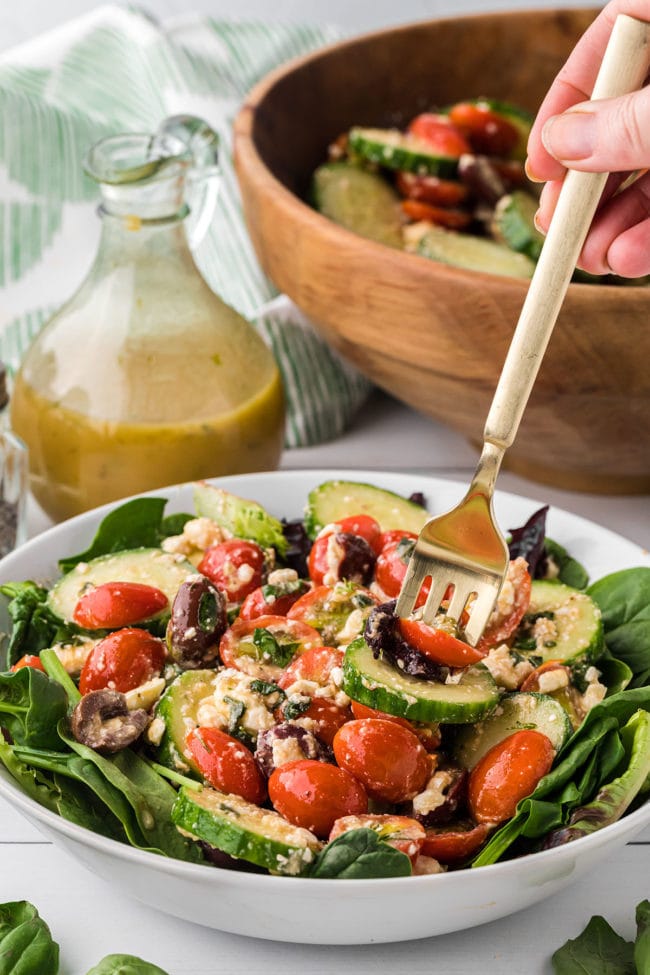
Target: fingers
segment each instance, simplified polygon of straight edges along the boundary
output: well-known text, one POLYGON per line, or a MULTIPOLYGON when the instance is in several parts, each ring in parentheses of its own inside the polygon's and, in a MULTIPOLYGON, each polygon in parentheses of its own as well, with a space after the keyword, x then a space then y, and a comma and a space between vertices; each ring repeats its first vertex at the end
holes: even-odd
MULTIPOLYGON (((620 177, 611 177, 604 196, 610 196, 601 206, 593 222, 579 260, 579 267, 593 274, 613 273, 625 277, 635 277, 650 274, 650 174, 645 174, 625 190, 615 193, 620 177)), ((547 230, 561 187, 561 181, 552 181, 544 187, 536 222, 543 232, 547 230)))

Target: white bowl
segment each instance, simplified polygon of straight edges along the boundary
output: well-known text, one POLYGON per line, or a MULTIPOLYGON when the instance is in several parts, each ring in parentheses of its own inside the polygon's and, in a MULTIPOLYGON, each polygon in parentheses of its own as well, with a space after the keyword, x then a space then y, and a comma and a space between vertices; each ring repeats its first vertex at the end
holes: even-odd
MULTIPOLYGON (((469 928, 524 909, 568 885, 621 847, 650 823, 650 803, 614 824, 562 847, 486 867, 430 876, 373 880, 314 880, 239 873, 218 868, 189 864, 130 848, 61 819, 26 796, 0 766, 0 793, 44 834, 93 871, 115 885, 116 890, 172 915, 225 931, 265 939, 318 944, 358 944, 405 941, 469 928)), ((268 473, 219 479, 220 486, 261 502, 278 516, 300 517, 309 489, 332 477, 370 482, 404 494, 423 490, 430 512, 442 512, 457 502, 467 485, 420 476, 348 470, 268 473)), ((586 565, 593 580, 620 568, 650 564, 648 553, 614 533, 571 514, 552 508, 548 520, 549 534, 586 565)), ((55 526, 0 562, 0 582, 30 578, 43 583, 55 579, 57 558, 85 548, 109 505, 55 526)), ((502 493, 496 500, 497 518, 505 530, 522 524, 539 506, 538 502, 502 493)), ((151 493, 169 497, 168 511, 191 510, 191 487, 183 485, 151 493)), ((6 620, 0 619, 0 628, 6 631, 6 620)))

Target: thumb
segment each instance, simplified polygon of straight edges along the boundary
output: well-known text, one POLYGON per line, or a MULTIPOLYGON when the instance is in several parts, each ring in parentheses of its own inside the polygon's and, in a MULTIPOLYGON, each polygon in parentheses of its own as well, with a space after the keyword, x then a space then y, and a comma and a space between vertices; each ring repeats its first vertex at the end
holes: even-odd
POLYGON ((650 167, 650 89, 643 89, 631 94, 616 98, 579 103, 566 111, 547 120, 542 131, 541 138, 547 152, 568 167, 585 171, 608 172, 621 172, 650 167))

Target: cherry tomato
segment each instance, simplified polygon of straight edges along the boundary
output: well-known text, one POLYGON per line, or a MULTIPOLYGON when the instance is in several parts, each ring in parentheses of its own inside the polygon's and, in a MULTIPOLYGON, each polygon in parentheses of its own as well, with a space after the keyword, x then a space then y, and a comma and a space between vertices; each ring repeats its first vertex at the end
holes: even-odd
POLYGON ((494 111, 485 103, 460 102, 453 106, 449 113, 449 119, 467 138, 473 150, 486 155, 507 156, 514 150, 519 141, 519 132, 506 118, 494 111))
POLYGON ((220 658, 225 665, 264 680, 276 681, 294 657, 316 646, 322 646, 322 638, 316 630, 299 621, 273 615, 266 615, 252 620, 237 619, 221 638, 219 649, 220 658))
POLYGON ((372 829, 384 842, 406 854, 413 864, 419 854, 426 835, 424 828, 418 821, 409 817, 389 814, 365 814, 367 815, 346 816, 336 820, 329 836, 329 841, 350 830, 363 828, 372 829))
POLYGON ((169 601, 165 593, 153 586, 131 582, 108 582, 88 590, 79 600, 73 612, 73 618, 76 623, 86 629, 106 629, 121 628, 147 619, 167 608, 169 601))
POLYGON ((401 202, 402 211, 413 221, 428 221, 437 225, 453 229, 463 229, 471 223, 472 217, 469 212, 454 208, 445 208, 417 200, 406 199, 401 202))
POLYGON ((271 801, 277 812, 295 825, 308 829, 321 838, 328 837, 336 820, 344 816, 362 814, 367 811, 367 795, 362 785, 348 772, 331 764, 306 759, 283 764, 272 773, 268 782, 268 790, 271 801))
POLYGON ((27 654, 22 657, 10 668, 11 672, 15 672, 23 668, 27 667, 38 670, 44 673, 46 672, 44 667, 38 655, 27 654))
POLYGON ((289 611, 288 618, 302 621, 320 632, 324 641, 329 644, 345 643, 346 645, 363 632, 365 622, 371 610, 378 602, 377 597, 368 589, 355 583, 341 582, 332 587, 324 586, 317 586, 298 600, 289 611), (356 620, 355 632, 351 632, 351 626, 356 620))
POLYGON ((404 727, 413 732, 421 742, 428 753, 434 753, 439 747, 441 743, 441 736, 438 724, 413 723, 404 718, 396 716, 377 710, 355 701, 351 701, 351 709, 353 717, 357 719, 381 719, 391 721, 404 727))
POLYGON ((371 580, 376 560, 376 556, 372 546, 360 535, 338 530, 319 536, 313 544, 308 557, 308 570, 310 579, 317 585, 332 585, 342 580, 365 584, 371 580))
POLYGON ((420 175, 401 171, 397 173, 396 186, 401 195, 409 199, 421 201, 442 207, 454 207, 463 202, 468 196, 468 189, 463 183, 453 180, 447 180, 431 175, 420 175))
POLYGON ((290 587, 291 591, 283 591, 284 585, 273 586, 267 585, 259 587, 247 595, 242 604, 239 611, 239 618, 243 620, 252 620, 264 615, 286 616, 292 606, 309 588, 309 584, 301 579, 296 585, 290 587))
POLYGON ((247 801, 259 805, 266 800, 266 787, 264 778, 258 767, 252 754, 239 740, 214 727, 199 727, 191 730, 186 739, 186 745, 204 779, 217 790, 240 796, 247 801))
MULTIPOLYGON (((328 529, 344 532, 362 537, 375 551, 381 534, 381 528, 375 517, 362 513, 350 516, 338 520, 331 526, 327 526, 328 529)), ((319 535, 321 538, 325 533, 327 529, 324 529, 319 535)), ((328 535, 332 532, 327 531, 328 535)))
POLYGON ((398 626, 401 634, 408 644, 414 647, 421 653, 437 663, 451 667, 466 667, 480 660, 487 654, 458 639, 444 630, 430 626, 420 621, 400 618, 398 626))
POLYGON ((471 151, 470 145, 463 134, 450 120, 448 116, 431 113, 424 113, 415 117, 408 126, 408 133, 425 143, 433 152, 442 155, 456 158, 471 151))
POLYGON ((522 683, 519 690, 529 692, 538 692, 543 689, 540 686, 540 676, 551 671, 555 671, 559 670, 564 671, 569 679, 566 684, 570 682, 571 670, 560 661, 556 660, 549 660, 540 665, 527 676, 522 683))
POLYGON ((145 630, 134 628, 124 628, 111 633, 96 644, 87 658, 81 673, 79 687, 82 694, 107 687, 123 693, 133 689, 159 675, 164 664, 166 653, 163 641, 153 636, 145 630))
POLYGON ((351 708, 354 718, 361 720, 366 719, 382 720, 391 721, 411 731, 414 730, 412 725, 407 719, 389 714, 375 709, 356 701, 351 701, 351 708))
POLYGON ((477 649, 485 652, 505 641, 510 637, 520 623, 530 604, 532 582, 526 561, 521 557, 510 561, 503 590, 499 597, 497 608, 493 613, 483 634, 477 645, 477 649), (499 610, 499 603, 503 603, 503 592, 508 586, 512 596, 504 610, 499 610))
POLYGON ((197 570, 207 576, 226 596, 228 601, 234 603, 240 602, 263 583, 265 556, 261 547, 252 541, 237 539, 231 539, 208 548, 197 570))
POLYGON ((479 823, 496 824, 512 817, 519 801, 532 793, 539 782, 552 766, 555 754, 551 741, 547 736, 535 730, 529 729, 515 732, 491 748, 480 760, 470 773, 468 792, 468 805, 473 818, 479 823))
POLYGON ((416 542, 418 536, 414 533, 396 529, 392 529, 381 533, 380 540, 381 546, 380 551, 387 548, 392 545, 396 544, 403 540, 416 542))
POLYGON ((429 777, 431 769, 431 760, 418 738, 413 732, 392 721, 377 719, 364 719, 347 722, 336 734, 332 745, 337 763, 361 781, 372 798, 393 802, 402 802, 411 799, 423 789, 429 777))
MULTIPOLYGON (((383 592, 390 598, 398 596, 406 573, 407 565, 412 549, 408 544, 411 538, 403 535, 401 539, 384 547, 377 559, 375 571, 375 580, 383 592), (407 543, 403 541, 403 537, 407 537, 407 543)), ((426 578, 414 605, 418 607, 423 605, 430 589, 430 579, 426 578)))
POLYGON ((296 657, 285 669, 277 682, 278 686, 285 690, 298 681, 306 681, 313 682, 323 687, 328 685, 331 681, 332 670, 343 668, 344 653, 342 649, 323 646, 313 648, 296 657))
POLYGON ((488 824, 482 823, 477 825, 468 821, 447 826, 430 828, 426 830, 426 834, 422 847, 422 853, 435 859, 444 864, 456 864, 467 860, 477 852, 487 839, 490 831, 488 824))

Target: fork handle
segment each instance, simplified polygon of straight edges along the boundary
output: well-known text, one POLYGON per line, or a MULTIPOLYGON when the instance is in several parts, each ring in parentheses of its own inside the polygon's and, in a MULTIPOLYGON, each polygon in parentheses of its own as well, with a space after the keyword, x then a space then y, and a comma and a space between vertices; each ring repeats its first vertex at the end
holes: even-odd
MULTIPOLYGON (((513 442, 570 280, 607 179, 608 173, 589 173, 569 170, 566 175, 542 251, 530 284, 496 389, 485 427, 484 438, 496 451, 488 449, 498 468, 502 454, 513 442)), ((620 13, 615 22, 591 97, 597 99, 620 96, 641 88, 650 63, 650 24, 620 13)))

